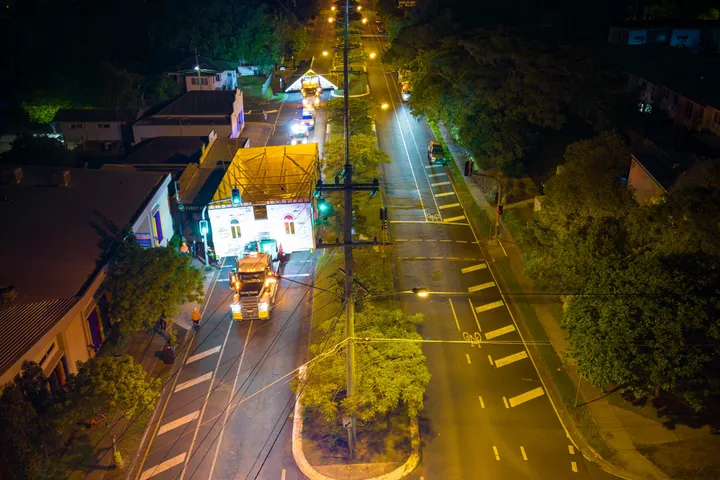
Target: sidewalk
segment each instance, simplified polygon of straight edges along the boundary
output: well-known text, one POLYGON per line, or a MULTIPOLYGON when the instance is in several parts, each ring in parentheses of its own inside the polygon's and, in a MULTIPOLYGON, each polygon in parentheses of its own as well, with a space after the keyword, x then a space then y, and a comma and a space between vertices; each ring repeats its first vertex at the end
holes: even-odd
MULTIPOLYGON (((83 477, 92 480, 103 480, 109 472, 113 472, 113 478, 132 478, 144 450, 151 437, 147 432, 152 432, 158 411, 167 400, 169 391, 164 387, 146 426, 133 423, 133 419, 124 419, 116 423, 111 430, 116 437, 122 450, 131 451, 132 455, 124 452, 124 470, 117 472, 113 469, 112 435, 106 436, 95 451, 93 459, 86 465, 98 464, 83 477), (123 448, 123 437, 132 441, 132 447, 123 448), (131 430, 132 426, 138 427, 131 430)), ((153 378, 159 378, 164 382, 175 374, 181 363, 176 356, 175 363, 168 365, 161 360, 161 352, 167 341, 167 334, 153 330, 139 332, 126 346, 124 353, 132 356, 153 378)), ((184 352, 192 340, 191 329, 191 313, 196 306, 202 309, 202 304, 186 303, 178 314, 174 316, 174 327, 177 333, 177 352, 184 352)), ((219 270, 215 268, 205 272, 203 263, 194 258, 191 264, 203 272, 204 291, 206 296, 219 270)))
MULTIPOLYGON (((537 347, 530 348, 547 386, 551 391, 547 392, 557 408, 562 421, 573 440, 587 458, 598 463, 609 472, 622 477, 633 479, 664 479, 669 478, 640 452, 636 448, 635 441, 645 445, 677 441, 675 434, 660 423, 610 404, 605 397, 606 393, 581 380, 573 363, 565 358, 569 346, 557 320, 561 309, 558 299, 540 295, 536 300, 527 302, 514 301, 513 314, 520 313, 518 318, 534 341, 549 341, 553 348, 551 352, 538 352, 537 347)), ((507 290, 509 283, 514 288, 535 293, 532 282, 524 276, 524 256, 508 230, 501 224, 499 245, 487 244, 487 251, 507 290)), ((497 213, 494 207, 488 203, 477 177, 461 177, 475 201, 494 224, 497 213)), ((444 126, 439 126, 442 137, 460 172, 464 171, 466 156, 444 126)))

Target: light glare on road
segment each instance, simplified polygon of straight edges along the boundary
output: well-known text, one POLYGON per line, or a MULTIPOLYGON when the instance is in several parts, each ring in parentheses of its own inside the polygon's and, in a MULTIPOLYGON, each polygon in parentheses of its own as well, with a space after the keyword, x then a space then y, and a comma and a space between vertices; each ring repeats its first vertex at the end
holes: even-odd
POLYGON ((333 5, 331 8, 332 11, 335 11, 336 9, 335 5, 334 7, 333 5))
POLYGON ((328 56, 329 54, 329 52, 325 50, 325 51, 322 52, 323 57, 324 56, 328 56))
POLYGON ((381 106, 382 109, 385 110, 389 108, 389 104, 387 103, 383 103, 381 106))
POLYGON ((328 20, 329 23, 333 23, 334 22, 334 18, 333 17, 329 17, 328 20))
POLYGON ((369 55, 370 60, 371 59, 375 59, 377 55, 375 52, 371 52, 369 55))
POLYGON ((368 19, 364 17, 363 19, 362 17, 362 23, 365 24, 366 24, 368 20, 366 20, 368 19))

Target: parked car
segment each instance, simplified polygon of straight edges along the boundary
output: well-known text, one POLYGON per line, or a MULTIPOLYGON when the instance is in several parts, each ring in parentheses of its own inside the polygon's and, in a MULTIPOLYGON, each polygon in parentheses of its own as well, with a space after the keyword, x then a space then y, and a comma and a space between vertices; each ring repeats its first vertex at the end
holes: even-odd
POLYGON ((443 147, 441 143, 436 141, 430 141, 428 147, 427 156, 430 165, 434 165, 438 164, 442 165, 446 165, 449 163, 449 159, 446 155, 444 151, 443 147))
POLYGON ((402 85, 401 92, 401 96, 402 100, 406 102, 409 101, 411 95, 411 91, 409 85, 405 81, 402 85))
POLYGON ((378 25, 377 28, 377 32, 380 34, 384 34, 385 32, 385 30, 383 26, 382 25, 378 25))

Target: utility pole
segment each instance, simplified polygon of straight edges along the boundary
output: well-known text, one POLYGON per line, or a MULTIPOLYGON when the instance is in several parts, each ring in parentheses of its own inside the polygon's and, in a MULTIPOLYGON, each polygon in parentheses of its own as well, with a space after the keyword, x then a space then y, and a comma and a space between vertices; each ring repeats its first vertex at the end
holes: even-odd
MULTIPOLYGON (((346 317, 345 326, 347 385, 347 397, 354 395, 355 389, 355 346, 353 340, 355 335, 354 326, 353 265, 353 247, 362 246, 378 245, 377 238, 370 242, 352 242, 353 212, 352 195, 354 190, 363 191, 369 191, 372 196, 379 190, 379 180, 375 179, 370 183, 352 183, 353 168, 350 160, 349 143, 349 76, 348 53, 349 15, 349 0, 345 1, 344 30, 344 119, 345 161, 342 174, 344 183, 340 184, 340 176, 336 177, 334 185, 325 185, 319 179, 316 186, 316 196, 321 196, 324 191, 344 191, 344 212, 343 229, 345 292, 344 300, 346 317)), ((353 414, 345 425, 348 431, 349 458, 353 458, 356 442, 356 418, 353 414)), ((322 243, 322 239, 318 239, 317 248, 327 248, 339 245, 339 238, 334 245, 322 243)))
POLYGON ((197 49, 195 49, 195 53, 196 65, 195 69, 197 70, 200 89, 201 91, 203 90, 202 85, 202 79, 200 71, 201 71, 199 63, 198 52, 197 54, 197 49))

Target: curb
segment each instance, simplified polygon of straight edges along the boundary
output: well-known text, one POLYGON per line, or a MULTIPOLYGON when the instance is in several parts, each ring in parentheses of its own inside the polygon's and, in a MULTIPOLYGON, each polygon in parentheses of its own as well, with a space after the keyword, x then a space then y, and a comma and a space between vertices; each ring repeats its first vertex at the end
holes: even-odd
MULTIPOLYGON (((329 477, 317 471, 314 467, 310 465, 305 456, 302 445, 302 430, 303 426, 302 409, 300 395, 297 395, 293 413, 292 448, 293 457, 297 466, 303 474, 311 480, 338 480, 332 477, 329 477)), ((412 445, 412 452, 405 463, 391 472, 375 477, 371 477, 365 480, 398 480, 408 475, 416 468, 420 461, 420 445, 419 422, 416 417, 411 420, 410 428, 412 437, 411 441, 412 445)), ((304 365, 298 372, 299 379, 305 376, 306 368, 304 365)))
MULTIPOLYGON (((369 85, 366 85, 366 92, 361 94, 349 95, 349 98, 354 98, 366 96, 370 94, 370 89, 369 85)), ((342 95, 338 95, 337 93, 336 95, 334 91, 331 91, 330 94, 333 97, 337 98, 341 98, 344 96, 342 95)))

